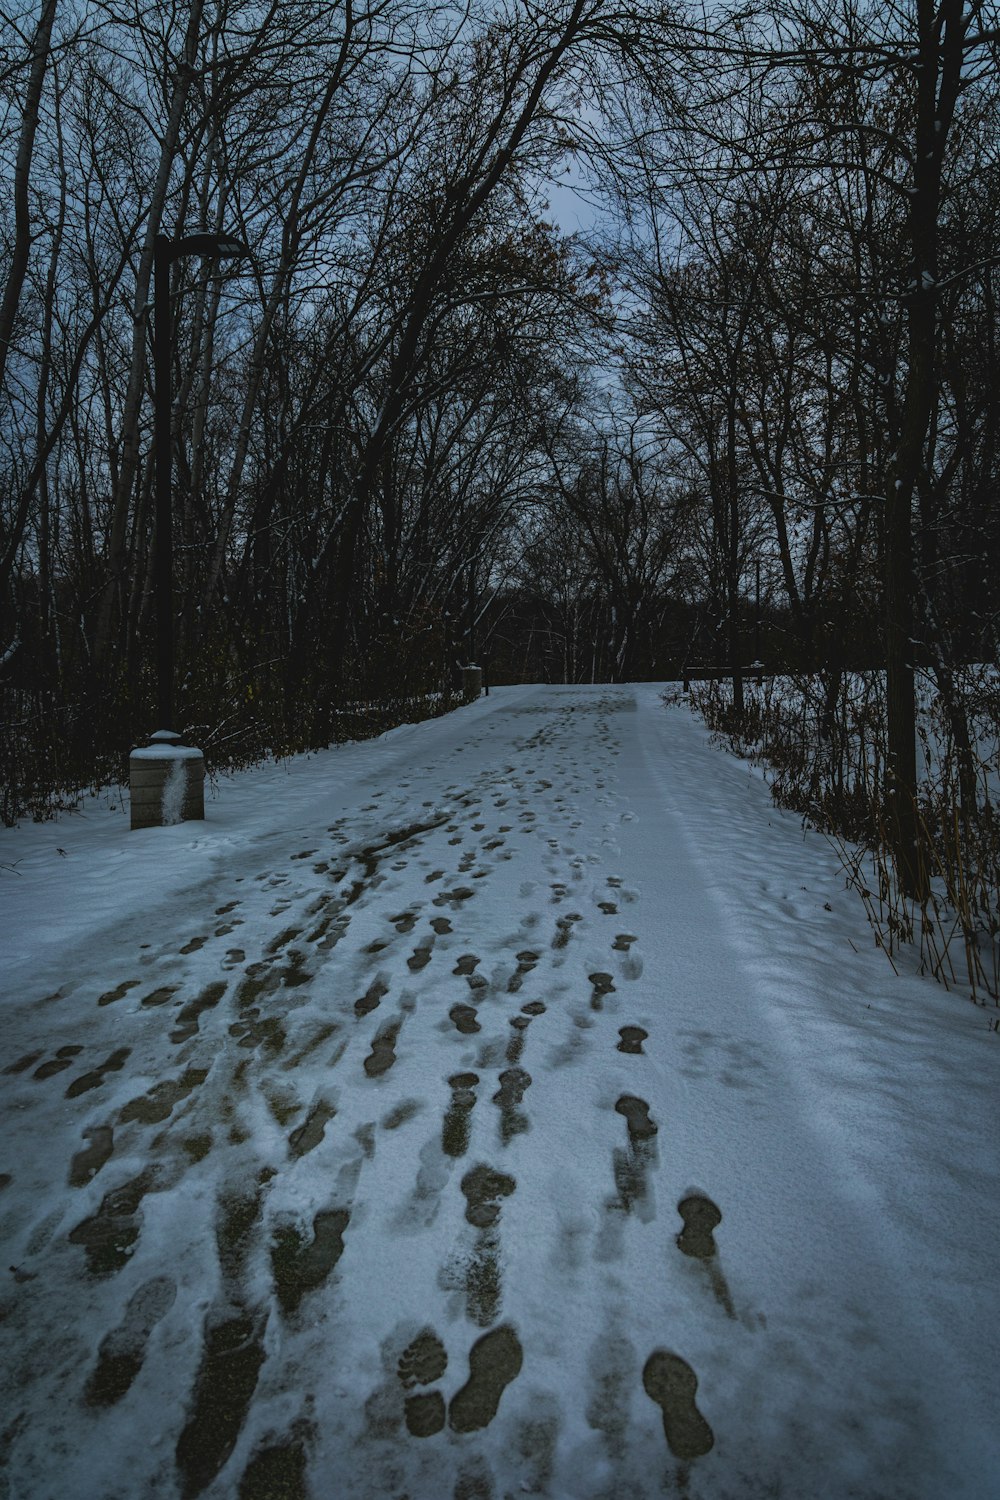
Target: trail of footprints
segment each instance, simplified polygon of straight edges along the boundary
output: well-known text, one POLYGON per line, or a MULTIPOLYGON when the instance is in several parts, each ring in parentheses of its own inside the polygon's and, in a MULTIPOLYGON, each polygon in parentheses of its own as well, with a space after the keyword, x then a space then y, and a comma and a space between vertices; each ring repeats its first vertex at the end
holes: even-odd
MULTIPOLYGON (((480 1160, 459 1182, 475 1243, 461 1270, 468 1318, 484 1330, 470 1346, 468 1378, 447 1403, 437 1385, 448 1369, 444 1343, 427 1327, 401 1353, 397 1368, 407 1431, 416 1438, 478 1431, 494 1419, 505 1389, 522 1370, 522 1349, 514 1327, 498 1323, 502 1301, 499 1231, 503 1203, 516 1189, 515 1177, 480 1160)), ((251 1244, 262 1234, 262 1204, 273 1168, 265 1168, 258 1192, 221 1212, 218 1249, 230 1300, 206 1318, 201 1360, 176 1456, 185 1499, 199 1495, 226 1463, 247 1415, 265 1357, 266 1308, 247 1306, 241 1286, 251 1244)), ((380 864, 447 820, 440 817, 388 835, 353 858, 362 872, 349 880, 350 862, 324 859, 312 869, 344 885, 339 895, 314 901, 303 924, 285 927, 267 944, 261 961, 247 964, 244 948, 228 948, 221 969, 239 971, 228 1032, 235 1048, 253 1054, 273 1070, 288 1045, 287 1023, 295 992, 315 977, 306 951, 292 945, 301 939, 323 956, 346 937, 353 908, 383 882, 380 864)), ((440 1126, 440 1152, 453 1163, 469 1152, 474 1110, 486 1092, 496 1111, 499 1150, 531 1127, 526 1102, 533 1079, 520 1063, 530 1025, 547 1012, 543 1000, 531 999, 505 1018, 509 1032, 493 1088, 481 1075, 497 1063, 492 1042, 483 1047, 475 1068, 460 1068, 446 1079, 449 1097, 440 1126)), ((344 1252, 352 1211, 347 1201, 317 1211, 308 1232, 298 1221, 277 1222, 271 1230, 268 1252, 272 1286, 281 1318, 296 1319, 304 1299, 328 1282, 344 1252)), ((102 1340, 83 1392, 87 1405, 110 1406, 124 1398, 141 1369, 151 1336, 174 1304, 177 1288, 167 1275, 144 1281, 127 1302, 121 1323, 102 1340)), ((69 1231, 93 1277, 112 1276, 126 1264, 140 1235, 142 1199, 172 1185, 177 1173, 156 1162, 103 1195, 96 1211, 69 1231)), ((85 1188, 114 1156, 116 1128, 162 1123, 204 1083, 209 1070, 190 1064, 176 1078, 159 1081, 120 1108, 115 1121, 88 1125, 67 1173, 70 1187, 85 1188)), ((658 1347, 648 1358, 642 1372, 643 1389, 660 1410, 666 1442, 675 1457, 686 1462, 710 1450, 712 1431, 696 1403, 697 1375, 679 1354, 658 1347)), ((616 1212, 642 1212, 657 1133, 647 1102, 626 1092, 613 1105, 625 1123, 626 1146, 613 1149, 616 1212)), ((411 975, 420 975, 434 961, 436 940, 453 936, 453 919, 477 893, 472 885, 446 885, 446 871, 430 870, 431 906, 451 913, 432 916, 421 935, 419 903, 387 918, 397 938, 417 938, 405 964, 411 975)), ((736 1315, 718 1263, 713 1235, 723 1215, 707 1197, 690 1193, 678 1206, 677 1251, 700 1266, 728 1316, 736 1315)), ((445 1014, 458 1041, 482 1033, 482 1003, 500 998, 472 952, 455 955, 450 975, 465 982, 466 998, 450 1002, 445 1014)), ((266 1475, 282 1473, 285 1459, 301 1477, 307 1444, 301 1432, 253 1453, 239 1494, 268 1493, 266 1475)), ((170 1040, 177 1048, 194 1041, 228 992, 225 978, 174 1007, 170 1040)), ((293 1098, 288 1108, 302 1117, 286 1137, 290 1163, 317 1149, 337 1109, 319 1096, 302 1111, 293 1098)), ((376 1025, 362 1069, 376 1088, 393 1066, 405 1015, 401 1012, 376 1025)), ((44 1081, 70 1069, 83 1049, 75 1044, 28 1055, 4 1070, 44 1081)), ((89 1093, 125 1066, 130 1049, 121 1047, 69 1082, 67 1099, 89 1093)), ((392 968, 371 975, 362 994, 350 1003, 355 1026, 379 1009, 392 988, 392 968)), ((568 960, 582 913, 571 910, 556 917, 550 945, 556 967, 568 960)), ((621 931, 609 943, 621 977, 634 980, 643 972, 633 933, 621 931)), ((518 949, 502 994, 517 997, 542 959, 539 947, 518 949)), ((595 968, 589 974, 591 1012, 599 1012, 616 992, 615 973, 595 968)), ((528 808, 481 841, 482 853, 496 855, 516 824, 529 830, 536 815, 528 808)), ((335 1021, 301 1041, 284 1066, 291 1068, 334 1036, 341 1022, 335 1021)), ((641 1057, 648 1032, 635 1023, 618 1027, 618 1052, 641 1057)), ((420 1111, 420 1101, 401 1101, 383 1117, 382 1129, 395 1130, 420 1111)), ((608 876, 609 896, 593 903, 603 919, 619 915, 622 880, 608 876)), ((216 909, 219 940, 241 924, 236 899, 216 909)), ((178 986, 161 983, 138 1002, 142 1011, 173 1002, 178 986)), ((184 1147, 192 1161, 211 1148, 212 1132, 188 1134, 184 1147)), ((117 1004, 141 985, 132 979, 98 997, 99 1007, 117 1004)), ((489 873, 467 849, 457 871, 476 881, 489 873)), ((558 906, 569 897, 572 882, 552 881, 552 902, 558 906)), ((378 939, 365 950, 369 962, 388 956, 389 942, 378 939)), ((190 939, 181 952, 198 952, 208 935, 190 939)), ((336 824, 329 830, 336 844, 346 842, 336 824)), ((289 903, 280 897, 271 914, 279 915, 289 903)), ((294 858, 305 860, 320 851, 310 848, 294 858)), ((276 1093, 271 1109, 285 1109, 276 1093)), ((268 882, 280 891, 284 876, 268 882)))
MULTIPOLYGON (((495 1414, 504 1389, 520 1370, 523 1356, 515 1330, 507 1325, 494 1326, 500 1310, 500 1263, 497 1234, 503 1201, 517 1188, 512 1176, 481 1161, 461 1178, 461 1189, 466 1201, 466 1219, 476 1232, 476 1245, 464 1268, 467 1315, 488 1330, 471 1346, 469 1380, 447 1405, 436 1385, 448 1367, 444 1345, 433 1329, 424 1329, 399 1356, 398 1377, 405 1396, 405 1425, 413 1437, 430 1438, 448 1426, 461 1433, 486 1425, 495 1414)), ((666 1443, 675 1457, 685 1462, 707 1453, 714 1443, 713 1432, 696 1404, 697 1376, 681 1355, 658 1348, 648 1358, 642 1372, 643 1389, 660 1410, 666 1443)), ((614 1110, 625 1119, 627 1150, 614 1149, 616 1207, 630 1213, 646 1198, 646 1174, 653 1157, 657 1128, 645 1100, 628 1092, 617 1099, 614 1110)), ((533 1079, 518 1063, 532 1018, 545 1014, 545 1003, 535 999, 507 1018, 512 1033, 491 1099, 500 1111, 499 1144, 505 1146, 530 1123, 521 1105, 533 1079)), ((452 1159, 464 1156, 469 1148, 472 1116, 483 1086, 481 1072, 466 1068, 447 1077, 450 1098, 441 1126, 441 1150, 452 1159)), ((715 1263, 714 1229, 722 1219, 719 1210, 707 1198, 691 1194, 678 1205, 683 1227, 676 1240, 680 1252, 712 1269, 714 1291, 725 1285, 715 1263)), ((458 956, 451 973, 466 980, 471 995, 450 1005, 448 1015, 458 1037, 470 1037, 482 1031, 478 1002, 489 993, 489 982, 476 972, 481 959, 467 952, 458 956)), ((619 932, 611 945, 625 979, 639 978, 642 962, 631 950, 637 939, 633 933, 619 932)), ((589 974, 591 1011, 600 1011, 616 989, 614 974, 596 969, 589 974)), ((573 911, 557 918, 551 946, 561 963, 582 915, 573 911)), ((539 961, 538 950, 524 949, 517 953, 517 967, 509 977, 505 992, 516 995, 539 961)), ((647 1031, 634 1023, 619 1027, 617 1048, 626 1055, 643 1055, 647 1031)), ((612 918, 620 911, 617 899, 596 902, 601 914, 612 918)), ((551 887, 556 904, 568 897, 570 887, 556 880, 551 887)), ((496 1054, 484 1047, 478 1068, 492 1066, 496 1054)), ((622 884, 614 878, 608 882, 614 890, 622 884)))

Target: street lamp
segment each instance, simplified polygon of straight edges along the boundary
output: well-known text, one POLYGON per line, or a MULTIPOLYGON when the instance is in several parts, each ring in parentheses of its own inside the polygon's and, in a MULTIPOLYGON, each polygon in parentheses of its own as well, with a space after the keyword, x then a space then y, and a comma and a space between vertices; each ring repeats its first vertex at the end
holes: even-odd
POLYGON ((171 474, 171 376, 172 320, 170 304, 170 265, 182 256, 201 255, 215 259, 251 257, 250 249, 235 236, 202 232, 175 238, 159 233, 154 240, 154 397, 155 521, 154 580, 156 603, 156 660, 158 729, 151 737, 151 745, 131 752, 129 773, 131 824, 132 830, 204 818, 204 757, 199 749, 180 745, 181 736, 174 728, 173 556, 171 474))
POLYGON ((201 255, 215 259, 251 257, 248 246, 233 235, 202 232, 173 238, 165 234, 157 234, 154 244, 154 424, 155 475, 155 559, 157 706, 159 730, 173 732, 174 701, 173 620, 173 563, 171 465, 171 361, 173 326, 169 287, 171 263, 184 256, 201 255))
POLYGON ((477 611, 476 586, 476 568, 477 558, 474 550, 469 562, 468 581, 468 594, 467 665, 462 668, 463 695, 466 700, 478 699, 482 689, 482 667, 475 664, 477 611))

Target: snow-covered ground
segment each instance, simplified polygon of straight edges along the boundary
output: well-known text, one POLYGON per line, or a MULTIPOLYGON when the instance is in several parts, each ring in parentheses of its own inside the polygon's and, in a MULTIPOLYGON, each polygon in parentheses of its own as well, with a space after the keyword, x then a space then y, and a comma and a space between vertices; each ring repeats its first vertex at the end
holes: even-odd
POLYGON ((505 688, 442 719, 222 781, 202 823, 129 833, 125 815, 93 802, 84 815, 0 834, 4 1016, 0 1222, 3 1251, 0 1493, 10 1500, 278 1500, 482 1500, 509 1496, 828 1500, 987 1500, 1000 1494, 998 1039, 978 1009, 926 979, 893 976, 825 840, 772 808, 761 774, 715 748, 688 710, 643 687, 505 688))

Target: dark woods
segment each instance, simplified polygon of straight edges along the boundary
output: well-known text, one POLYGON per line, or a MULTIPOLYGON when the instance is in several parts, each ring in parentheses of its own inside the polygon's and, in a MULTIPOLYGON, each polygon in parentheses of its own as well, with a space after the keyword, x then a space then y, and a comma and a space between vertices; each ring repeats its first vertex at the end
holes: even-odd
POLYGON ((820 671, 834 704, 849 667, 889 664, 889 771, 906 790, 915 662, 930 673, 962 737, 961 664, 997 655, 1000 184, 995 19, 983 5, 812 3, 698 18, 677 6, 589 0, 510 0, 461 9, 387 0, 360 3, 44 4, 7 15, 0 48, 0 151, 9 188, 0 205, 0 670, 3 818, 47 813, 61 793, 120 780, 128 750, 155 726, 151 260, 157 233, 232 232, 252 249, 248 264, 184 257, 172 266, 172 447, 178 721, 217 767, 321 744, 447 707, 461 661, 483 658, 493 681, 678 677, 686 661, 820 671), (586 184, 588 228, 571 237, 557 227, 565 173, 586 184))

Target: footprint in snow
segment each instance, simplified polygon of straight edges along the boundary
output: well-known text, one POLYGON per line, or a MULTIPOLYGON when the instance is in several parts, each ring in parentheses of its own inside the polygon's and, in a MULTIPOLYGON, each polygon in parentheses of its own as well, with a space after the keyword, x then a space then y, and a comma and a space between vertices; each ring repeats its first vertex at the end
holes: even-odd
POLYGON ((648 1037, 648 1033, 641 1027, 633 1025, 627 1025, 619 1028, 620 1041, 617 1046, 618 1051, 629 1054, 643 1054, 642 1042, 648 1037))
POLYGON ((269 1016, 262 1018, 259 1008, 253 1007, 244 1011, 242 1020, 232 1023, 229 1028, 229 1035, 238 1039, 237 1044, 241 1049, 253 1051, 260 1047, 265 1052, 275 1057, 285 1048, 287 1037, 281 1016, 269 1016))
POLYGON ((111 1126, 95 1126, 85 1130, 83 1134, 90 1144, 75 1154, 72 1159, 68 1180, 70 1186, 82 1187, 91 1181, 111 1157, 113 1150, 113 1132, 111 1126))
POLYGON ((319 1100, 310 1109, 303 1123, 293 1131, 289 1137, 289 1147, 293 1157, 299 1158, 310 1152, 324 1139, 326 1124, 336 1116, 336 1109, 332 1104, 324 1100, 319 1100))
POLYGON ((286 1224, 277 1229, 271 1244, 270 1257, 277 1298, 286 1316, 296 1312, 304 1296, 323 1284, 336 1266, 344 1250, 343 1236, 350 1219, 349 1210, 339 1208, 321 1211, 313 1217, 312 1236, 309 1240, 297 1224, 286 1224))
POLYGON ((638 980, 642 975, 644 966, 642 957, 637 953, 630 951, 637 939, 634 934, 626 933, 618 933, 612 946, 614 951, 623 953, 625 957, 621 962, 621 972, 624 978, 631 980, 638 980))
MULTIPOLYGON (((404 1390, 409 1393, 418 1385, 429 1385, 441 1378, 447 1367, 447 1354, 443 1344, 431 1328, 425 1328, 402 1352, 397 1366, 399 1378, 404 1390)), ((404 1404, 404 1413, 407 1429, 413 1436, 428 1437, 442 1430, 445 1424, 445 1402, 439 1390, 407 1394, 404 1404)))
POLYGON ((538 962, 540 956, 535 950, 525 949, 517 953, 517 969, 508 981, 507 988, 508 993, 515 993, 520 990, 525 977, 531 972, 538 962))
MULTIPOLYGON (((43 1055, 41 1049, 25 1055, 3 1068, 2 1072, 4 1076, 15 1075, 25 1071, 38 1061, 43 1055)), ((65 1066, 69 1066, 68 1060, 65 1066)))
POLYGON ((659 1348, 651 1354, 643 1370, 643 1385, 647 1394, 661 1409, 665 1436, 671 1452, 679 1459, 688 1460, 705 1455, 714 1445, 714 1435, 710 1426, 696 1405, 695 1398, 698 1380, 691 1366, 679 1356, 659 1348))
POLYGON ((205 1012, 216 1007, 224 994, 227 986, 225 981, 215 981, 206 986, 197 997, 182 1007, 175 1018, 175 1025, 170 1034, 170 1042, 176 1045, 183 1043, 198 1033, 200 1018, 205 1012))
POLYGON ((129 1300, 122 1323, 101 1341, 96 1365, 87 1382, 83 1399, 88 1406, 108 1407, 117 1403, 127 1393, 143 1365, 148 1342, 153 1330, 171 1308, 176 1298, 176 1284, 169 1276, 155 1277, 140 1286, 129 1300))
POLYGON ((707 1259, 717 1254, 712 1232, 722 1220, 722 1213, 711 1200, 695 1193, 680 1201, 677 1207, 685 1226, 677 1236, 677 1245, 686 1255, 701 1259, 707 1259))
POLYGON ((603 1329, 591 1348, 588 1373, 590 1396, 586 1412, 587 1423, 603 1434, 609 1455, 619 1465, 625 1456, 631 1394, 630 1388, 638 1372, 638 1362, 633 1344, 612 1326, 603 1329))
POLYGON ((532 1017, 520 1014, 510 1018, 508 1023, 512 1029, 512 1034, 507 1044, 505 1055, 507 1061, 512 1067, 518 1063, 524 1047, 526 1030, 529 1025, 532 1017))
MULTIPOLYGON (((35 1080, 42 1081, 57 1075, 71 1066, 73 1058, 83 1051, 82 1045, 68 1044, 59 1048, 53 1058, 41 1064, 32 1075, 35 1080)), ((35 1053, 4 1070, 8 1073, 16 1073, 26 1068, 42 1054, 35 1053)))
POLYGON ((448 1413, 449 1424, 454 1432, 467 1433, 485 1428, 494 1418, 504 1391, 520 1372, 523 1361, 522 1349, 514 1329, 508 1324, 485 1333, 472 1347, 469 1358, 470 1372, 468 1382, 453 1396, 448 1413))
POLYGON ((573 924, 582 920, 581 914, 573 912, 558 918, 556 924, 556 932, 553 938, 552 947, 557 950, 565 948, 568 944, 573 924))
MULTIPOLYGON (((310 1056, 341 1028, 335 1020, 323 1023, 314 1029, 306 1027, 304 1036, 295 1052, 284 1060, 282 1067, 286 1072, 298 1068, 305 1059, 310 1056)), ((326 1066, 331 1067, 336 1065, 347 1046, 347 1039, 343 1038, 329 1059, 326 1066)))
POLYGON ((377 978, 369 986, 364 996, 354 1002, 354 1009, 357 1016, 362 1017, 377 1008, 381 1001, 388 992, 388 986, 381 978, 377 978))
POLYGON ((130 1257, 140 1233, 139 1209, 144 1196, 156 1187, 155 1169, 147 1168, 135 1178, 113 1189, 104 1196, 96 1213, 81 1222, 68 1234, 69 1242, 84 1247, 89 1274, 96 1277, 110 1276, 121 1270, 130 1257))
POLYGON ((499 1106, 501 1112, 500 1135, 503 1144, 507 1146, 514 1135, 526 1132, 529 1128, 529 1123, 525 1114, 518 1108, 526 1091, 532 1082, 531 1076, 523 1070, 515 1067, 502 1072, 499 1076, 500 1087, 491 1100, 499 1106))
POLYGON ((290 1500, 309 1500, 309 1489, 306 1484, 306 1441, 311 1436, 308 1422, 296 1422, 287 1437, 271 1436, 271 1440, 255 1450, 240 1480, 240 1500, 290 1500))
POLYGON ((615 1106, 616 1111, 626 1117, 630 1142, 635 1143, 649 1138, 656 1134, 658 1128, 649 1116, 649 1105, 640 1097, 625 1094, 619 1097, 615 1106))
POLYGON ((437 1218, 440 1208, 441 1196, 448 1182, 450 1173, 441 1141, 435 1136, 424 1142, 419 1153, 419 1165, 407 1203, 395 1220, 399 1228, 407 1230, 417 1227, 429 1227, 437 1218))
POLYGON ((722 1219, 722 1213, 712 1201, 700 1193, 691 1192, 676 1205, 685 1228, 676 1236, 676 1244, 684 1254, 701 1262, 713 1294, 728 1317, 735 1320, 736 1313, 727 1281, 718 1262, 713 1232, 722 1219))
POLYGON ((395 1052, 395 1045, 402 1022, 398 1018, 384 1027, 372 1040, 370 1055, 364 1059, 364 1070, 369 1077, 377 1077, 388 1071, 393 1065, 396 1059, 395 1052))
POLYGON ((392 1131, 398 1128, 416 1116, 423 1107, 423 1101, 413 1098, 401 1101, 389 1111, 381 1121, 382 1130, 392 1131))
POLYGON ((499 1035, 490 1038, 481 1043, 473 1065, 479 1071, 488 1071, 501 1066, 505 1055, 504 1037, 499 1035))
MULTIPOLYGON (((131 1048, 120 1048, 115 1051, 101 1064, 95 1069, 74 1079, 65 1091, 65 1098, 74 1098, 84 1093, 101 1086, 107 1073, 121 1070, 131 1053, 131 1048)), ((34 1076, 38 1077, 38 1070, 34 1076)))
POLYGON ((497 1222, 501 1209, 500 1200, 512 1194, 516 1187, 516 1180, 511 1176, 483 1164, 479 1164, 464 1175, 461 1184, 461 1190, 466 1200, 465 1216, 468 1222, 481 1229, 489 1228, 497 1222))
POLYGON ((595 1011, 601 1011, 603 1007, 603 997, 607 994, 615 992, 615 988, 612 975, 602 971, 592 972, 588 977, 592 987, 592 991, 590 1003, 591 1009, 595 1011))
POLYGON ((248 1267, 257 1243, 264 1202, 264 1188, 274 1175, 273 1169, 265 1168, 259 1173, 256 1184, 237 1187, 223 1185, 218 1196, 214 1225, 214 1234, 220 1274, 223 1285, 234 1293, 234 1301, 240 1302, 248 1267))
POLYGON ((187 1421, 176 1445, 175 1458, 181 1477, 181 1500, 193 1500, 213 1481, 231 1455, 243 1427, 257 1384, 259 1372, 265 1358, 264 1339, 267 1321, 267 1310, 241 1309, 232 1316, 206 1319, 203 1349, 187 1421))
POLYGON ((646 1102, 634 1096, 622 1095, 616 1104, 616 1110, 625 1116, 628 1128, 628 1150, 615 1149, 613 1153, 613 1173, 617 1195, 608 1205, 609 1209, 623 1211, 627 1214, 634 1210, 647 1222, 652 1219, 654 1212, 647 1181, 648 1171, 655 1158, 655 1147, 651 1144, 658 1128, 650 1118, 646 1102))
POLYGON ((459 886, 449 891, 443 891, 433 899, 433 905, 438 906, 451 905, 453 909, 457 909, 461 904, 473 897, 475 893, 472 888, 459 886))
POLYGON ((457 1158, 464 1155, 468 1145, 471 1124, 470 1115, 476 1101, 475 1087, 479 1082, 479 1076, 473 1072, 459 1072, 448 1078, 448 1084, 452 1091, 452 1097, 442 1123, 442 1148, 446 1155, 457 1158))
POLYGON ((434 938, 428 938, 419 944, 407 961, 408 968, 413 972, 418 972, 428 965, 431 959, 434 938))
POLYGON ((318 951, 325 952, 332 951, 346 934, 350 924, 350 916, 346 914, 342 915, 337 911, 331 911, 322 917, 317 925, 307 936, 307 941, 316 944, 318 951))
POLYGON ((139 984, 140 980, 129 980, 120 984, 115 988, 104 993, 99 997, 97 1002, 98 1006, 103 1007, 116 1002, 124 997, 128 992, 139 984))
POLYGON ((240 1500, 293 1500, 308 1500, 309 1493, 306 1480, 307 1454, 305 1442, 295 1436, 295 1428, 302 1430, 304 1438, 310 1436, 306 1423, 296 1423, 289 1437, 269 1442, 255 1450, 240 1480, 238 1495, 240 1500))
MULTIPOLYGON (((255 962, 247 966, 235 992, 235 1004, 240 1011, 254 1004, 263 994, 270 993, 279 987, 280 979, 278 974, 271 965, 265 962, 255 962)), ((141 1004, 152 1003, 151 999, 145 1000, 141 1004)))
POLYGON ((452 1006, 449 1012, 449 1016, 458 1031, 462 1034, 467 1035, 478 1032, 482 1029, 477 1018, 477 1012, 475 1008, 466 1004, 459 1003, 452 1006))

